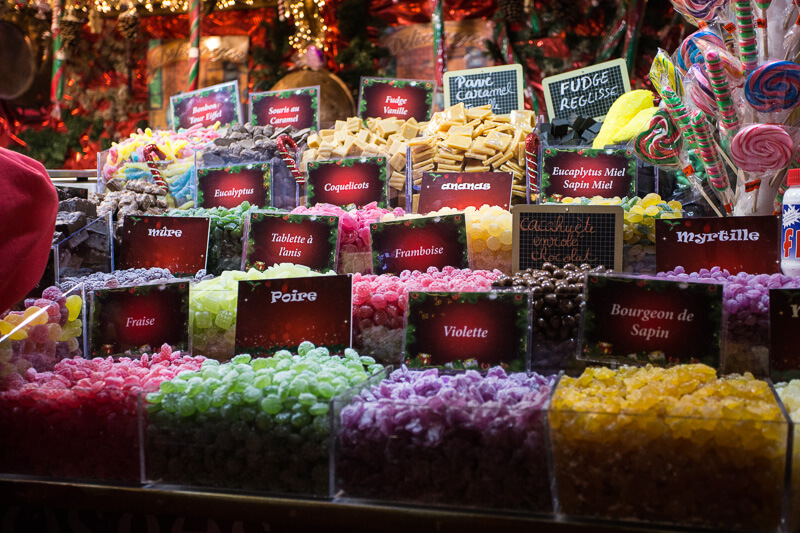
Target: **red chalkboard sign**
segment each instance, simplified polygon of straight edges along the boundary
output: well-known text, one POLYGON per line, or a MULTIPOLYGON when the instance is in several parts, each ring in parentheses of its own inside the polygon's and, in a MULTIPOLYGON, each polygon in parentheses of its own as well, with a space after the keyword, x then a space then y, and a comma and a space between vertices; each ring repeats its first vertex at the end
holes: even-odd
POLYGON ((315 161, 309 162, 307 166, 307 179, 306 190, 307 202, 309 206, 319 203, 324 203, 341 206, 354 205, 359 208, 376 201, 378 207, 386 208, 388 204, 387 183, 387 157, 372 157, 370 158, 347 158, 335 160, 315 161))
POLYGON ((204 88, 200 90, 175 95, 170 98, 172 126, 173 130, 186 129, 195 126, 207 127, 219 122, 223 127, 234 123, 241 123, 241 109, 238 86, 238 82, 234 81, 204 88))
POLYGON ((779 216, 764 216, 718 217, 706 217, 660 220, 655 220, 656 250, 656 265, 659 272, 671 271, 678 266, 683 266, 686 272, 696 272, 703 268, 710 269, 717 266, 734 274, 741 272, 757 274, 780 272, 780 223, 779 216))
POLYGON ((198 271, 206 268, 210 221, 205 217, 137 216, 124 217, 121 235, 121 243, 116 267, 120 269, 141 268, 167 268, 174 274, 194 275, 198 271))
POLYGON ((683 280, 673 281, 610 275, 587 274, 581 358, 593 361, 635 364, 672 364, 698 362, 717 368, 719 364, 721 339, 723 284, 714 282, 691 283, 683 280))
POLYGON ((246 201, 253 205, 260 207, 267 207, 271 205, 270 192, 270 163, 259 163, 246 165, 235 165, 227 167, 205 167, 197 170, 197 206, 206 208, 221 207, 231 209, 246 201))
POLYGON ((250 123, 259 126, 272 126, 277 129, 290 126, 300 129, 310 128, 315 130, 319 130, 319 98, 320 88, 316 86, 280 91, 274 91, 253 93, 249 94, 250 110, 250 123))
POLYGON ((634 153, 629 150, 575 148, 543 148, 542 153, 542 160, 539 184, 543 202, 549 202, 564 197, 591 197, 598 196, 606 198, 633 196, 635 192, 637 165, 637 159, 634 153))
POLYGON ((92 292, 90 305, 89 348, 92 357, 101 357, 114 354, 148 352, 156 351, 165 343, 178 350, 187 350, 189 346, 188 324, 189 316, 189 284, 185 282, 159 285, 149 285, 125 288, 96 290, 92 292))
POLYGON ((253 267, 264 269, 280 263, 292 263, 307 266, 312 269, 323 272, 336 269, 337 260, 339 217, 269 212, 258 212, 250 215, 246 222, 246 249, 243 260, 245 270, 253 267))
POLYGON ((497 291, 488 293, 468 292, 440 293, 432 292, 409 292, 404 358, 414 365, 429 366, 483 367, 487 365, 507 364, 512 371, 524 371, 526 367, 527 345, 527 331, 529 318, 528 291, 497 291))
POLYGON ((359 115, 362 119, 371 118, 398 118, 405 121, 412 118, 420 122, 430 120, 433 106, 433 96, 435 85, 433 81, 363 77, 361 81, 359 99, 359 115))
POLYGON ((352 294, 351 276, 319 276, 298 278, 239 281, 235 346, 235 353, 271 354, 280 349, 296 350, 303 341, 309 341, 318 346, 325 346, 335 353, 351 346, 352 294))
POLYGON ((492 206, 499 206, 504 209, 508 210, 510 205, 512 191, 513 177, 511 173, 503 172, 485 172, 477 173, 465 172, 463 173, 423 173, 419 196, 418 213, 427 213, 447 207, 462 210, 470 206, 478 208, 485 204, 492 206))
POLYGON ((469 247, 466 229, 465 216, 460 214, 446 216, 424 217, 370 224, 372 243, 373 273, 378 274, 400 273, 405 270, 417 270, 424 271, 429 267, 440 269, 446 266, 452 266, 461 269, 470 267, 469 247))

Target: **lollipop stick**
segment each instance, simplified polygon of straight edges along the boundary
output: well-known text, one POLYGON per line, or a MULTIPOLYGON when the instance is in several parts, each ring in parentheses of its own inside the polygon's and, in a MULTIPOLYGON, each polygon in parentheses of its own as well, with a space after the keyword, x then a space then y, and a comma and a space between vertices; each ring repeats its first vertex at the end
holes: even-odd
POLYGON ((785 18, 783 26, 784 34, 788 31, 789 27, 795 19, 794 18, 794 12, 797 8, 795 4, 792 2, 789 7, 790 10, 787 17, 785 18))
POLYGON ((763 41, 763 46, 764 56, 765 60, 769 60, 769 48, 768 39, 767 16, 766 11, 768 10, 762 7, 761 12, 763 23, 762 33, 763 41))
POLYGON ((720 155, 728 166, 738 174, 739 170, 738 168, 727 155, 716 140, 713 140, 714 144, 720 155))
POLYGON ((701 194, 718 217, 724 217, 723 213, 717 208, 715 204, 707 194, 704 189, 702 183, 698 183, 698 188, 701 194))
POLYGON ((757 211, 757 205, 760 188, 760 186, 756 188, 755 193, 753 199, 752 214, 755 214, 757 211))

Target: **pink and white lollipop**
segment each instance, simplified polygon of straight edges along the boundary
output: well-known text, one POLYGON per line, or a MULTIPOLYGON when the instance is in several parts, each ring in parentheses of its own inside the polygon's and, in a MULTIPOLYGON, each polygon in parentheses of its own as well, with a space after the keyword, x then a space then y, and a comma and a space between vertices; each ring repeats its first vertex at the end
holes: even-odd
POLYGON ((691 66, 685 80, 686 92, 694 105, 708 115, 714 115, 717 111, 717 105, 712 86, 710 82, 699 65, 696 64, 691 66))
POLYGON ((740 129, 734 137, 731 143, 731 157, 740 169, 750 172, 759 173, 780 170, 788 164, 792 155, 793 143, 791 136, 780 125, 770 124, 753 124, 740 129))

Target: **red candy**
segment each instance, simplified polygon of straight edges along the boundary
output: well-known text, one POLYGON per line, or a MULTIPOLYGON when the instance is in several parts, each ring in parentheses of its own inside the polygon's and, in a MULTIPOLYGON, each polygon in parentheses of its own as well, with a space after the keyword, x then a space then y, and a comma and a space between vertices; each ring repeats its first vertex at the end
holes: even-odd
POLYGON ((0 393, 0 423, 6 437, 0 440, 0 471, 10 473, 133 482, 139 481, 139 452, 137 396, 140 392, 156 390, 162 381, 170 380, 183 370, 198 371, 205 358, 184 356, 165 345, 158 354, 144 355, 138 360, 123 358, 116 363, 110 358, 80 359, 66 359, 57 363, 52 371, 40 372, 30 367, 23 376, 13 372, 1 383, 8 389, 0 393))

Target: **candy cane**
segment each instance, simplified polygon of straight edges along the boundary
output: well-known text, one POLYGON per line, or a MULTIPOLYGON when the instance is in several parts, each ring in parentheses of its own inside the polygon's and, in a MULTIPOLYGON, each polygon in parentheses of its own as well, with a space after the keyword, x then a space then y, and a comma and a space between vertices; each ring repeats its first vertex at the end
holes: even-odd
POLYGON ((154 144, 147 144, 143 150, 143 156, 146 161, 155 182, 158 186, 162 188, 165 192, 169 192, 167 183, 164 181, 159 168, 155 161, 159 160, 165 157, 165 154, 154 144))
POLYGON ((296 165, 295 158, 298 148, 294 140, 288 135, 280 135, 276 142, 277 146, 283 160, 286 164, 293 176, 297 182, 303 182, 304 178, 302 173, 296 165))

